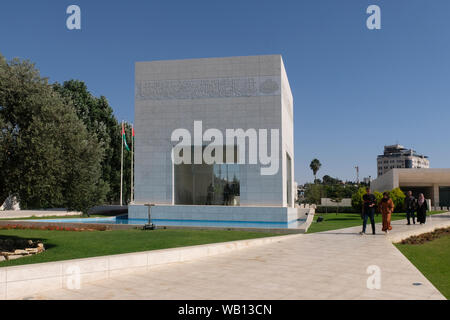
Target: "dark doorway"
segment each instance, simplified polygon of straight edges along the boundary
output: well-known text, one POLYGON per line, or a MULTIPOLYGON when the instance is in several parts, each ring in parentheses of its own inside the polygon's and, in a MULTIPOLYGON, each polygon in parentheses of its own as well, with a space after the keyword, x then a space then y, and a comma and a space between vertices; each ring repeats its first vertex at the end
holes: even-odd
POLYGON ((427 199, 433 199, 432 194, 432 188, 431 186, 429 187, 401 187, 401 189, 405 194, 406 195, 408 191, 412 191, 414 197, 417 199, 420 193, 423 193, 426 200, 427 199))
POLYGON ((443 207, 450 207, 450 187, 440 187, 439 190, 440 206, 443 207))

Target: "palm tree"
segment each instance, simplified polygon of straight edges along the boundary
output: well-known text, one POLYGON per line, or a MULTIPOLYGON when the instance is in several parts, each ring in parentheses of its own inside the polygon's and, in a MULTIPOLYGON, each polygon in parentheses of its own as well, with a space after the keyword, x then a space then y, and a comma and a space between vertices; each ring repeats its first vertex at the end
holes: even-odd
POLYGON ((319 160, 317 159, 313 159, 311 162, 310 167, 313 172, 314 176, 314 181, 316 184, 316 175, 319 170, 320 170, 321 164, 319 160))

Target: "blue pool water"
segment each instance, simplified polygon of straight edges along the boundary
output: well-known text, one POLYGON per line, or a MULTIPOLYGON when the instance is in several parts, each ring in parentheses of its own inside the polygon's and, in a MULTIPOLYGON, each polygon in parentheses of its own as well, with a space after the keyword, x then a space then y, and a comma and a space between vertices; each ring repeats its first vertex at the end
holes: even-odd
MULTIPOLYGON (((297 228, 304 223, 304 220, 296 220, 289 223, 277 222, 263 222, 229 221, 181 220, 159 219, 152 219, 152 223, 157 226, 181 226, 204 227, 215 227, 250 228, 297 228)), ((57 219, 28 220, 28 221, 41 222, 64 223, 69 223, 112 224, 140 225, 144 225, 148 223, 148 219, 129 219, 125 216, 118 216, 120 217, 97 218, 79 218, 57 219)))

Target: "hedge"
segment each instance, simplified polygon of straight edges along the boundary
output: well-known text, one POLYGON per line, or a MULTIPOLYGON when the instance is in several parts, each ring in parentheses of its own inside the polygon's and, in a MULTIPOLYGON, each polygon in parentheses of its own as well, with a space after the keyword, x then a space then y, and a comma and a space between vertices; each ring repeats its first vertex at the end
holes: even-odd
POLYGON ((316 210, 314 211, 317 213, 357 213, 353 207, 346 207, 328 206, 317 206, 316 210))
MULTIPOLYGON (((395 189, 388 191, 391 199, 394 202, 395 208, 394 212, 403 212, 403 206, 405 195, 400 188, 395 188, 395 189)), ((363 195, 366 194, 366 188, 360 188, 357 192, 353 194, 352 199, 352 207, 354 208, 354 212, 361 212, 363 203, 363 195)), ((384 195, 380 192, 375 191, 373 194, 375 195, 378 204, 381 200, 384 195)))

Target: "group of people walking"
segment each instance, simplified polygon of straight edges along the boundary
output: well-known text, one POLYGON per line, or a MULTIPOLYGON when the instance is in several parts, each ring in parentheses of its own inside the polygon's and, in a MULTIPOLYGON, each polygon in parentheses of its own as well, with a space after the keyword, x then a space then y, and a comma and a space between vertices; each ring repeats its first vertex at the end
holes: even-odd
POLYGON ((417 221, 421 224, 426 224, 426 213, 428 209, 428 205, 422 193, 419 195, 418 200, 414 198, 411 191, 409 191, 405 200, 405 205, 407 217, 407 224, 410 225, 411 217, 414 225, 416 222, 416 217, 415 213, 417 213, 417 221))
MULTIPOLYGON (((370 188, 366 188, 366 193, 363 197, 363 206, 362 210, 363 226, 362 232, 359 233, 363 236, 366 232, 367 222, 370 219, 373 234, 376 234, 375 227, 375 213, 377 209, 382 215, 382 231, 387 234, 392 229, 391 222, 391 216, 394 211, 395 206, 388 192, 384 192, 381 201, 377 202, 375 195, 371 193, 370 188)), ((426 214, 428 210, 428 205, 422 192, 417 199, 414 198, 411 191, 409 191, 405 200, 404 205, 406 210, 407 222, 409 226, 412 219, 414 225, 416 222, 416 212, 417 214, 417 221, 421 224, 425 224, 426 220, 426 214)))

